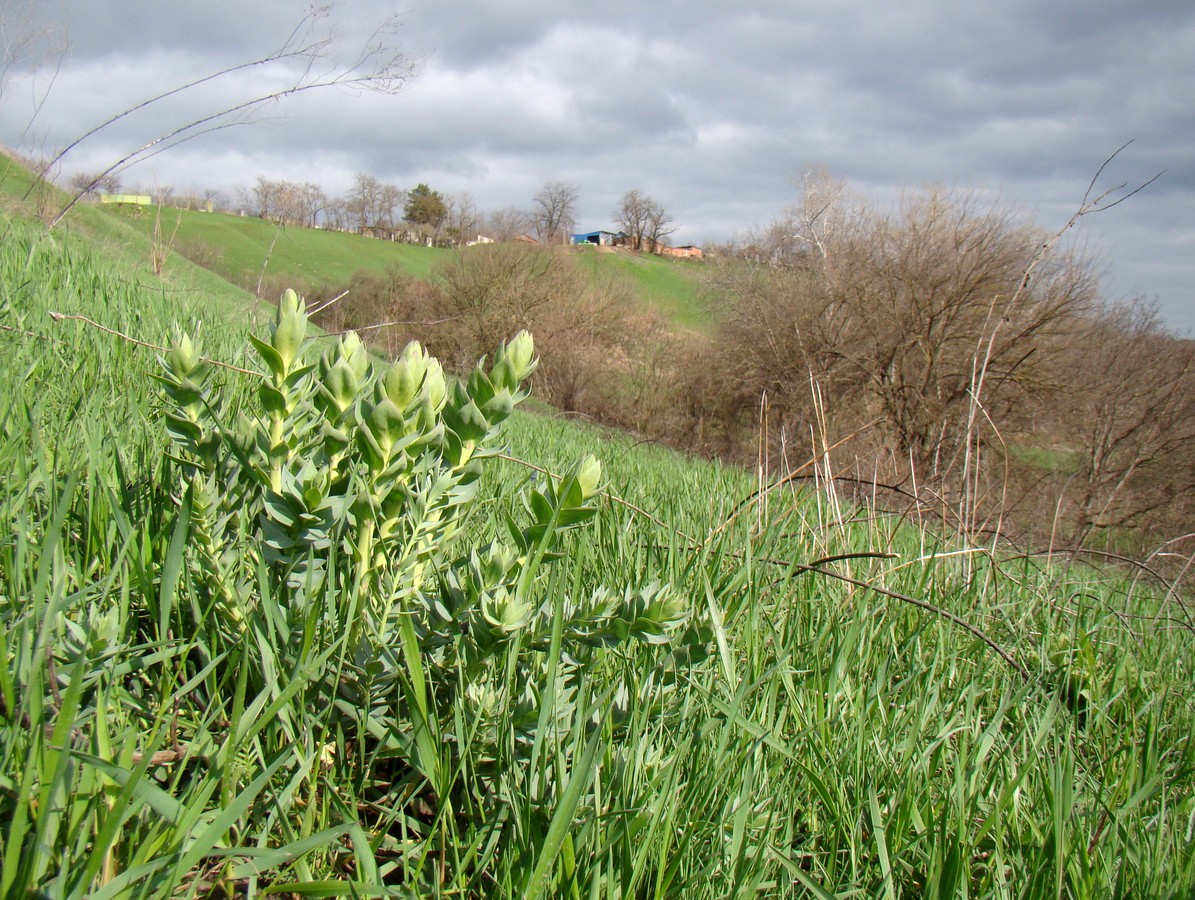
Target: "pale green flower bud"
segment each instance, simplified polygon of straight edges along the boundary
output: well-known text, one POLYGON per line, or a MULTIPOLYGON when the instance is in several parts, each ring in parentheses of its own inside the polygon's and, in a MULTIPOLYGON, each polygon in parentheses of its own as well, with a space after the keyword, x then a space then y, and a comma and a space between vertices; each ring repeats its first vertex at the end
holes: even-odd
POLYGON ((534 609, 530 603, 524 600, 518 600, 504 588, 498 588, 495 592, 483 595, 480 606, 484 619, 497 630, 509 634, 521 629, 531 620, 534 609))
POLYGON ((493 544, 480 561, 481 573, 485 584, 497 584, 506 579, 508 574, 518 561, 518 555, 514 549, 500 544, 493 544))
POLYGON ((180 334, 170 351, 168 360, 171 370, 180 378, 191 374, 197 367, 197 362, 195 358, 195 347, 187 334, 180 334))
POLYGON ((279 305, 276 323, 272 330, 271 343, 281 359, 286 370, 290 370, 298 356, 305 334, 307 319, 304 303, 295 291, 288 289, 283 295, 279 305))
POLYGON ((279 308, 279 315, 290 313, 296 313, 305 314, 305 303, 295 290, 291 289, 287 289, 283 293, 280 299, 279 308))
POLYGON ((577 484, 581 489, 583 498, 587 500, 598 493, 602 474, 602 467, 600 462, 594 455, 587 455, 577 464, 576 471, 577 484))
POLYGON ((393 444, 403 436, 405 428, 405 421, 399 408, 386 397, 374 407, 367 418, 366 424, 373 437, 383 454, 388 455, 393 444))
POLYGON ((390 400, 401 409, 406 409, 417 396, 422 386, 428 370, 428 356, 419 343, 413 340, 404 349, 398 360, 391 366, 385 377, 385 391, 390 400))
POLYGON ((365 378, 369 368, 369 361, 368 352, 355 331, 350 331, 342 337, 339 346, 340 357, 348 363, 359 382, 365 378))
POLYGON ((427 361, 427 371, 424 384, 424 390, 429 406, 433 413, 439 413, 444 407, 447 397, 447 385, 442 366, 438 359, 431 356, 427 361))
POLYGON ((522 382, 531 375, 539 362, 534 356, 534 341, 532 336, 527 330, 522 330, 512 339, 505 349, 505 356, 509 364, 516 383, 522 382))
POLYGON ((344 359, 339 359, 332 367, 323 378, 323 382, 338 411, 342 413, 354 402, 359 390, 359 383, 356 375, 350 363, 344 359))

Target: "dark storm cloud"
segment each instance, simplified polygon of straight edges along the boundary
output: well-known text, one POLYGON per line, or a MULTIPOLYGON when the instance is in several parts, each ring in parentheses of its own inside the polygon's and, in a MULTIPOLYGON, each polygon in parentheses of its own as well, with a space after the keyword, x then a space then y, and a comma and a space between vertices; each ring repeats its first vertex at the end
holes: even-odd
MULTIPOLYGON (((319 182, 332 192, 345 190, 358 170, 407 186, 424 180, 443 190, 471 192, 482 208, 522 205, 546 179, 567 178, 581 184, 583 226, 609 228, 619 195, 635 186, 662 200, 680 224, 679 242, 719 240, 775 217, 794 196, 793 180, 811 163, 823 163, 866 196, 886 201, 928 182, 962 185, 1028 210, 1046 228, 1061 227, 1080 201, 1094 172, 1115 149, 1132 140, 1096 188, 1135 184, 1167 170, 1149 189, 1113 211, 1084 219, 1081 236, 1104 248, 1117 292, 1157 295, 1171 324, 1195 329, 1195 246, 1195 7, 1170 0, 1089 3, 1000 0, 986 3, 807 0, 745 3, 611 0, 600 5, 488 0, 369 0, 340 8, 328 19, 358 44, 371 23, 396 14, 403 46, 421 61, 419 74, 399 96, 311 94, 283 105, 286 119, 215 135, 156 158, 137 179, 231 187, 263 174, 319 182)), ((148 91, 275 49, 302 15, 303 6, 291 2, 178 4, 66 0, 73 48, 49 102, 39 111, 39 135, 59 144, 100 114, 141 99, 148 91)), ((88 167, 136 145, 200 107, 194 102, 131 119, 77 153, 76 165, 88 167)), ((259 88, 260 71, 221 84, 209 100, 220 102, 259 88)), ((11 142, 24 112, 8 95, 0 112, 0 136, 11 142)))

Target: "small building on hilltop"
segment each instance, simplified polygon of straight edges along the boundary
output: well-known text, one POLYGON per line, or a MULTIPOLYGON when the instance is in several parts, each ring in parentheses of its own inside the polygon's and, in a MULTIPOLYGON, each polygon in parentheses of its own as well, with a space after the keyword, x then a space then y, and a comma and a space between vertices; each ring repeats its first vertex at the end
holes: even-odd
POLYGON ((675 258, 702 260, 705 257, 700 247, 689 245, 681 247, 670 247, 662 241, 648 237, 642 237, 637 240, 623 231, 614 232, 599 230, 588 232, 571 234, 570 245, 591 245, 601 248, 620 248, 675 258))
POLYGON ((621 232, 615 233, 601 230, 584 233, 571 234, 570 243, 574 245, 581 245, 590 244, 598 246, 615 246, 620 240, 624 240, 627 236, 621 232))
POLYGON ((703 260, 704 256, 702 248, 690 245, 676 247, 664 247, 659 251, 663 256, 675 258, 695 260, 703 260))

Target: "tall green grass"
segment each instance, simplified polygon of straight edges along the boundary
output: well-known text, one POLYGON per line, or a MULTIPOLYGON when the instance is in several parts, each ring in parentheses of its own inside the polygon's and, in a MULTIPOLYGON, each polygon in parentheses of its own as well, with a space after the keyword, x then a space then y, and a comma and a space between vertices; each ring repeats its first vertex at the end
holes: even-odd
POLYGON ((14 220, 5 223, 4 247, 0 262, 0 321, 6 359, 6 388, 2 401, 5 417, 31 417, 54 453, 75 453, 89 432, 109 430, 134 446, 149 440, 161 445, 166 435, 150 424, 158 405, 146 377, 157 368, 153 351, 113 335, 112 332, 159 347, 180 327, 200 336, 206 352, 231 364, 246 358, 244 334, 248 311, 239 320, 233 309, 196 292, 178 289, 170 283, 147 284, 138 269, 95 258, 88 244, 72 234, 46 236, 38 226, 14 220))
MULTIPOLYGON (((0 405, 0 698, 0 894, 80 897, 232 895, 514 897, 1184 897, 1195 887, 1195 778, 1192 627, 1181 603, 1107 573, 976 553, 871 510, 840 508, 824 495, 776 488, 764 506, 746 502, 758 485, 744 474, 561 420, 518 414, 509 419, 462 540, 477 547, 522 515, 516 500, 589 452, 603 460, 609 495, 583 529, 571 531, 532 596, 549 626, 542 641, 502 651, 464 690, 437 692, 438 670, 398 640, 368 671, 378 686, 368 704, 357 703, 360 669, 344 636, 353 632, 349 586, 331 578, 301 601, 259 566, 243 597, 249 627, 243 645, 214 643, 210 587, 194 564, 195 535, 161 412, 156 353, 77 320, 49 321, 47 310, 81 314, 138 340, 165 343, 175 324, 202 335, 205 355, 251 368, 244 328, 166 291, 147 291, 106 256, 18 225, 0 249, 0 348, 6 359, 0 405), (660 640, 608 643, 581 654, 562 633, 567 611, 603 585, 618 596, 664 585, 685 601, 686 623, 660 640), (1027 677, 948 617, 900 600, 907 595, 971 623, 1016 658, 1027 677), (835 557, 820 566, 887 592, 859 587, 803 565, 835 557)), ((220 388, 233 411, 249 411, 254 379, 224 372, 220 388)))

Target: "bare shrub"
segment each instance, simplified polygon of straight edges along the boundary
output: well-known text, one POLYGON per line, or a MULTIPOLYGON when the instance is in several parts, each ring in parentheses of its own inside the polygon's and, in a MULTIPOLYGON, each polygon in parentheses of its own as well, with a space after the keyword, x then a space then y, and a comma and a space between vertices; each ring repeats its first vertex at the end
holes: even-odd
MULTIPOLYGON (((973 385, 984 366, 983 421, 992 443, 1007 444, 1029 421, 1028 410, 1056 390, 1054 358, 1071 340, 1096 299, 1097 282, 1090 259, 1063 251, 1039 261, 1044 234, 972 195, 935 188, 906 198, 896 214, 884 215, 851 203, 839 186, 816 178, 806 184, 805 196, 777 223, 749 243, 749 259, 732 259, 712 269, 723 306, 711 366, 725 374, 726 413, 748 421, 766 392, 772 421, 792 440, 816 425, 842 435, 875 422, 854 445, 858 475, 899 485, 911 481, 932 490, 946 509, 962 488, 963 458, 974 426, 973 385), (812 404, 816 392, 824 404, 824 421, 812 404), (1022 288, 1025 273, 1036 260, 1033 278, 1022 288)), ((988 502, 1000 505, 1005 494, 998 484, 987 486, 988 502)), ((992 472, 970 473, 966 477, 987 479, 992 472)))
MULTIPOLYGON (((396 353, 408 340, 417 339, 451 368, 459 369, 485 352, 502 335, 525 329, 534 334, 542 359, 534 377, 536 396, 563 411, 584 413, 606 422, 657 434, 666 417, 659 413, 672 395, 673 375, 669 331, 661 320, 636 310, 629 283, 621 277, 581 267, 573 256, 562 249, 515 243, 466 247, 436 271, 433 285, 394 270, 383 275, 358 272, 344 295, 314 317, 320 326, 331 331, 355 330, 381 350, 396 353)), ((318 310, 321 300, 332 300, 339 291, 311 303, 318 310)))
POLYGON ((535 335, 542 361, 535 377, 537 396, 566 411, 586 411, 617 385, 618 373, 626 368, 625 344, 630 296, 629 286, 619 279, 588 273, 564 250, 516 243, 493 243, 467 248, 438 270, 435 281, 443 296, 442 322, 429 331, 428 342, 442 358, 458 365, 475 358, 500 335, 526 328, 535 335))
POLYGON ((320 292, 309 283, 295 277, 286 275, 275 275, 267 273, 260 277, 250 274, 244 274, 238 279, 238 283, 246 292, 271 303, 276 303, 278 299, 287 289, 294 290, 305 298, 320 298, 320 292))
POLYGON ((720 314, 714 336, 681 370, 691 431, 710 447, 723 443, 742 459, 754 454, 765 406, 770 451, 855 435, 836 461, 838 475, 933 511, 969 534, 989 532, 1057 546, 1097 548, 1141 556, 1188 532, 1195 517, 1195 343, 1169 335, 1146 305, 1104 306, 1093 260, 971 194, 932 189, 908 197, 894 215, 880 215, 850 198, 842 185, 815 171, 806 181, 804 196, 772 225, 740 242, 707 269, 720 314))
POLYGON ((312 318, 322 328, 330 332, 357 331, 365 341, 386 354, 395 355, 411 340, 419 339, 431 348, 433 339, 429 329, 442 315, 443 298, 434 286, 397 269, 392 269, 382 273, 362 271, 355 274, 347 288, 321 290, 312 300, 310 307, 319 311, 312 318))
POLYGON ((1069 518, 1069 538, 1074 544, 1093 543, 1106 545, 1132 531, 1134 552, 1188 530, 1195 513, 1195 342, 1174 337, 1162 328, 1152 307, 1137 304, 1107 309, 1091 317, 1083 335, 1059 361, 1066 382, 1067 401, 1057 406, 1059 444, 1074 450, 1074 470, 1066 487, 1063 508, 1069 518))

